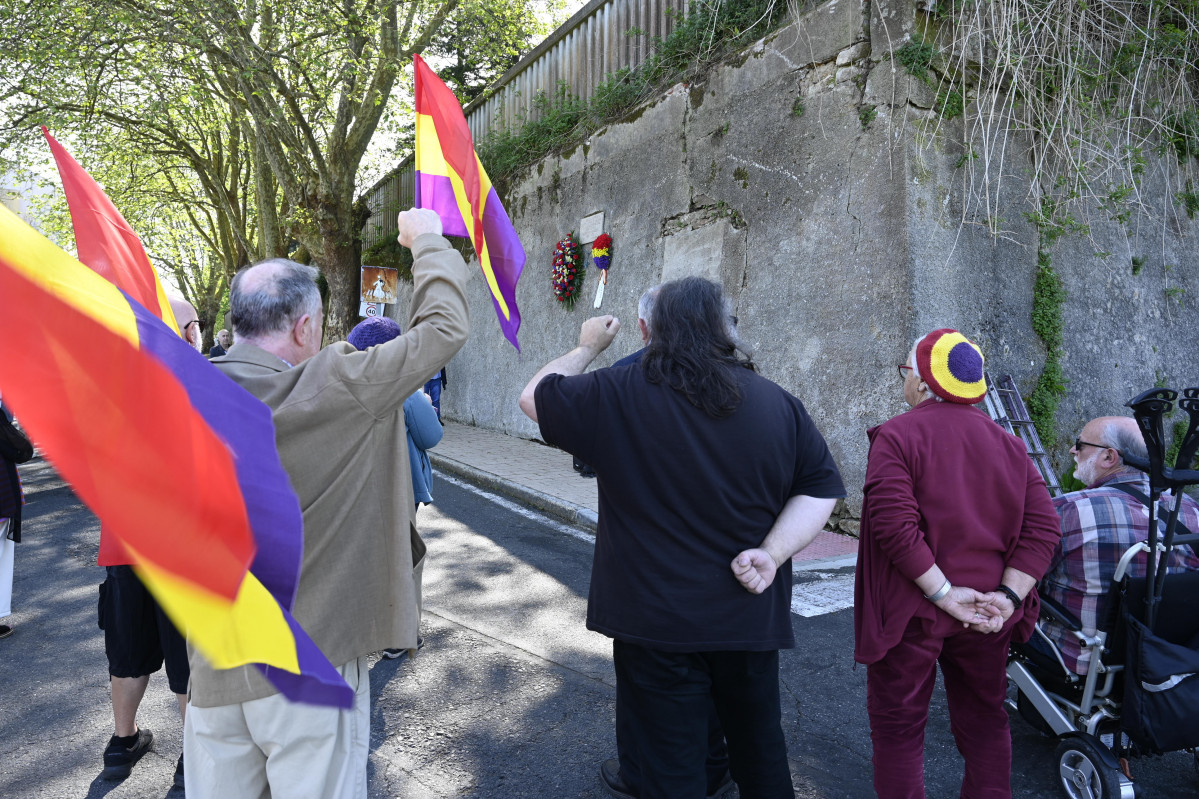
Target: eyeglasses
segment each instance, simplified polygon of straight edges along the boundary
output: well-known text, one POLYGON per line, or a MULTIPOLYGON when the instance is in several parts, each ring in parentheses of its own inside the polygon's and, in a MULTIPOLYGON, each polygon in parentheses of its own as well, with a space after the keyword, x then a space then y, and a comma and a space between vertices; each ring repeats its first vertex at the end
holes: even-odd
POLYGON ((1113 447, 1083 441, 1079 438, 1075 440, 1073 448, 1077 451, 1081 450, 1085 445, 1099 449, 1112 449, 1113 447))
POLYGON ((197 325, 198 330, 203 330, 203 324, 200 320, 196 319, 191 321, 184 325, 183 330, 186 331, 193 324, 197 325))
POLYGON ((902 380, 906 380, 908 373, 912 371, 914 367, 904 364, 900 364, 898 367, 898 372, 902 380))

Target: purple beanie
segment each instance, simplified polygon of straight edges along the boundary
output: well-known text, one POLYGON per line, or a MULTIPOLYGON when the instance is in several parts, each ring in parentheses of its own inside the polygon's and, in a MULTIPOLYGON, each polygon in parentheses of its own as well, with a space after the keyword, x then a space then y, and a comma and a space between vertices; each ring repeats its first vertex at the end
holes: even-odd
POLYGON ((398 337, 402 331, 400 326, 392 319, 385 317, 373 317, 365 319, 352 329, 346 341, 360 351, 365 350, 372 346, 384 343, 398 337))

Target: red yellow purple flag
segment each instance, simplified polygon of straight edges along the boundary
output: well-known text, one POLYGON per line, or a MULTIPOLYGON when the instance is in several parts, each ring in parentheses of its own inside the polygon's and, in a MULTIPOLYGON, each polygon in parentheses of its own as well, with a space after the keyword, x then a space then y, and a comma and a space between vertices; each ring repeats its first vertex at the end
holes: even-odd
MULTIPOLYGON (((291 616, 302 553, 302 521, 298 502, 279 461, 269 409, 213 367, 178 335, 173 322, 144 307, 121 285, 115 285, 50 243, 6 210, 0 209, 0 334, 12 345, 0 362, 0 382, 6 398, 57 469, 131 554, 135 569, 182 632, 219 669, 254 663, 285 696, 298 701, 349 708, 353 692, 291 616)), ((154 273, 125 258, 131 252, 150 265, 135 234, 104 238, 120 224, 99 223, 99 237, 79 241, 79 250, 103 258, 115 283, 130 281, 152 300, 165 296, 154 273)), ((72 209, 76 232, 89 229, 74 202, 83 201, 86 215, 109 200, 71 157, 59 161, 65 179, 76 187, 72 209)))
POLYGON ((113 204, 91 177, 49 133, 44 125, 42 130, 55 158, 71 214, 79 260, 118 287, 173 328, 177 327, 167 296, 156 276, 139 238, 113 204))
POLYGON ((517 336, 521 320, 515 297, 516 286, 527 257, 518 236, 474 150, 473 140, 457 97, 419 56, 414 54, 416 130, 415 159, 416 168, 415 207, 434 210, 440 216, 446 235, 469 237, 474 245, 504 335, 519 352, 517 336))

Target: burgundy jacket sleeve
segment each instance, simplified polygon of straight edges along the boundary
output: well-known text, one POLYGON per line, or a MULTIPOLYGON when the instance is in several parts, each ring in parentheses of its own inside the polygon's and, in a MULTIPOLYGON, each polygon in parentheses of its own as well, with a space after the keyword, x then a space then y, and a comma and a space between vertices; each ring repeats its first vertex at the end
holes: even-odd
POLYGON ((1026 459, 1028 475, 1022 526, 1020 537, 1005 565, 1030 575, 1039 581, 1048 570, 1061 537, 1061 530, 1059 518, 1043 479, 1031 459, 1026 459))
POLYGON ((915 496, 912 468, 905 455, 904 442, 899 439, 905 434, 894 425, 884 425, 877 429, 871 443, 864 491, 869 495, 870 529, 875 542, 891 563, 906 578, 913 581, 934 566, 934 556, 919 525, 920 513, 915 496))

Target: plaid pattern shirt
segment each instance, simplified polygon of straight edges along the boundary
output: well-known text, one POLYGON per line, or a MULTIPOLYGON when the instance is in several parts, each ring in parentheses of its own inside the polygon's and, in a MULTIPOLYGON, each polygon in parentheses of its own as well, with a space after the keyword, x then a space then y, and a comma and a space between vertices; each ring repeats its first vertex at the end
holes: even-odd
MULTIPOLYGON (((1058 602, 1080 621, 1085 634, 1094 634, 1106 611, 1107 593, 1120 558, 1132 544, 1146 540, 1148 532, 1148 509, 1139 500, 1112 486, 1123 482, 1147 495, 1149 491, 1148 477, 1142 471, 1126 468, 1086 490, 1067 493, 1052 500, 1061 520, 1062 539, 1055 551, 1050 567, 1039 588, 1040 593, 1058 602)), ((1066 667, 1083 676, 1089 671, 1090 651, 1084 650, 1075 636, 1043 614, 1041 623, 1044 631, 1060 648, 1066 667)), ((1172 554, 1168 572, 1199 569, 1199 560, 1189 547, 1179 547, 1172 554)), ((1199 504, 1185 495, 1179 521, 1193 532, 1199 532, 1199 504)), ((1131 577, 1144 577, 1146 569, 1146 553, 1141 552, 1130 562, 1128 570, 1131 577)), ((1158 518, 1164 521, 1174 501, 1169 494, 1164 494, 1158 505, 1158 518)))

